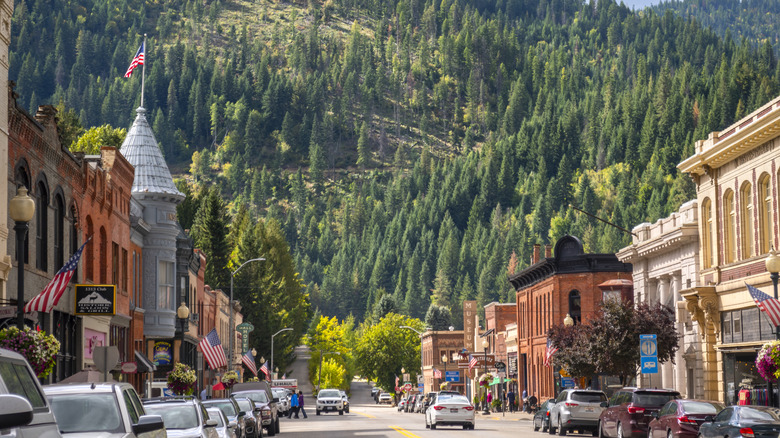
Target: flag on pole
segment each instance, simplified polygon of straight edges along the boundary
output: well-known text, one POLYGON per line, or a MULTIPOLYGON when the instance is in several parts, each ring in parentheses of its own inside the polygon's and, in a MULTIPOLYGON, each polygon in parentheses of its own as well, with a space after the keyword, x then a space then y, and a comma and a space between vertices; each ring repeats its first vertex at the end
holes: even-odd
POLYGON ((550 339, 548 339, 547 342, 546 352, 544 362, 544 366, 549 367, 551 366, 551 361, 552 357, 558 350, 558 348, 553 345, 550 339))
POLYGON ((745 283, 751 296, 760 310, 764 312, 767 315, 774 326, 780 326, 780 301, 772 297, 756 288, 745 283))
POLYGON ((469 357, 469 371, 470 371, 477 365, 478 361, 478 359, 474 356, 470 354, 469 357))
POLYGON ((145 49, 145 40, 144 40, 138 50, 130 65, 125 73, 124 77, 129 78, 132 74, 134 69, 140 65, 144 65, 145 49))
POLYGON ((433 377, 437 379, 441 379, 442 377, 442 372, 439 370, 435 368, 433 368, 433 377))
POLYGON ((250 350, 245 353, 242 357, 242 361, 247 367, 254 375, 256 377, 258 375, 254 357, 252 355, 250 350))
POLYGON ((213 329, 200 341, 199 346, 210 367, 213 369, 217 369, 224 366, 227 366, 227 360, 218 335, 216 329, 213 329))
POLYGON ((56 306, 64 291, 78 267, 78 263, 84 248, 91 239, 91 235, 85 242, 72 256, 68 261, 57 273, 42 292, 35 297, 24 306, 24 312, 29 313, 36 311, 49 313, 56 306))
POLYGON ((265 375, 266 380, 271 381, 270 373, 269 370, 268 365, 269 367, 269 363, 267 360, 261 367, 260 369, 265 375))

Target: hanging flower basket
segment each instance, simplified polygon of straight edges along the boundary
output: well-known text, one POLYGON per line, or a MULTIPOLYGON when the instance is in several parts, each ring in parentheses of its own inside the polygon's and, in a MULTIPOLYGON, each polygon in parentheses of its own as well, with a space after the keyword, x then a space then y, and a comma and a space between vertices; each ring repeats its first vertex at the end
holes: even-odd
POLYGON ((259 382, 259 379, 256 377, 250 377, 252 378, 247 378, 243 381, 246 382, 259 382))
POLYGON ((195 392, 197 377, 195 371, 185 364, 181 363, 176 363, 173 370, 167 374, 167 378, 168 388, 176 395, 191 395, 195 392))
POLYGON ((444 382, 440 384, 440 390, 444 391, 449 389, 449 382, 444 382))
POLYGON ((494 378, 491 373, 486 373, 482 375, 481 375, 478 380, 480 386, 487 387, 494 378))
POLYGON ((778 365, 780 362, 780 341, 770 341, 772 342, 765 343, 757 355, 755 362, 757 369, 763 378, 768 381, 773 381, 780 378, 780 371, 778 365))
POLYGON ((0 347, 14 351, 25 357, 39 378, 44 378, 50 374, 55 364, 55 358, 60 349, 60 342, 52 335, 47 335, 44 331, 39 331, 26 327, 22 331, 15 327, 10 327, 0 331, 0 347))
POLYGON ((221 379, 221 381, 226 389, 230 389, 233 385, 237 383, 238 375, 236 371, 231 370, 224 373, 221 379))

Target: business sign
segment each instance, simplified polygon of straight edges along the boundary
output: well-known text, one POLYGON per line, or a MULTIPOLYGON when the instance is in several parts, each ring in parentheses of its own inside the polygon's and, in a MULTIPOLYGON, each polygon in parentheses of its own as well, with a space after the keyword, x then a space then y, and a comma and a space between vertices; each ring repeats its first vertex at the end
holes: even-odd
POLYGON ((241 352, 245 352, 249 351, 249 334, 254 330, 254 326, 248 322, 244 322, 236 326, 236 330, 241 334, 242 343, 242 347, 241 352))
POLYGON ((154 344, 154 350, 153 361, 155 365, 170 365, 172 361, 172 345, 168 342, 161 341, 154 344))
POLYGON ((115 315, 116 291, 116 285, 77 285, 75 287, 75 315, 115 315))
POLYGON ((464 345, 465 349, 475 349, 475 334, 477 310, 477 302, 474 300, 468 300, 463 302, 464 345))
POLYGON ((136 373, 138 368, 136 362, 123 362, 121 365, 121 372, 125 374, 136 373))
POLYGON ((445 380, 448 382, 459 382, 460 380, 460 372, 458 371, 446 371, 445 380))
POLYGON ((640 337, 639 349, 640 348, 641 373, 646 374, 658 374, 657 343, 657 336, 654 334, 642 334, 640 337))
POLYGON ((562 378, 561 381, 561 386, 564 388, 573 388, 575 385, 574 378, 562 378))
MULTIPOLYGON (((473 357, 477 360, 477 365, 473 368, 477 368, 482 370, 485 366, 487 360, 487 368, 494 368, 496 362, 495 355, 491 354, 486 354, 488 355, 477 353, 472 353, 473 357)), ((458 368, 463 369, 468 369, 469 365, 468 354, 465 354, 465 359, 458 360, 458 368)))

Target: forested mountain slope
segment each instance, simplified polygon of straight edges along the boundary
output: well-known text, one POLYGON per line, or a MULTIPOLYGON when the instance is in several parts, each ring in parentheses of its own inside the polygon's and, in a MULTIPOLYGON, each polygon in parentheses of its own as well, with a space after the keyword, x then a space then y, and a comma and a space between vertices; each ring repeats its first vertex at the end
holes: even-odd
MULTIPOLYGON (((192 195, 180 211, 180 219, 217 263, 240 252, 255 216, 279 222, 313 302, 325 315, 354 315, 359 321, 392 308, 422 318, 432 301, 459 313, 461 300, 475 298, 481 303, 514 299, 506 275, 527 266, 533 243, 553 243, 566 232, 580 237, 590 252, 612 252, 629 242, 628 236, 568 209, 569 202, 626 228, 667 215, 695 195, 689 178, 676 172, 676 164, 692 153, 694 141, 737 120, 777 94, 780 72, 772 47, 735 42, 672 13, 634 12, 607 0, 585 4, 569 0, 331 0, 307 3, 177 0, 161 2, 86 0, 19 1, 14 15, 11 78, 17 80, 21 101, 62 103, 78 110, 83 123, 128 127, 139 97, 140 78, 121 78, 145 31, 149 36, 146 102, 152 124, 168 160, 187 174, 192 195), (215 208, 199 208, 200 203, 213 205, 216 192, 230 202, 231 217, 215 208), (225 250, 208 243, 228 222, 231 227, 225 250)), ((212 286, 225 286, 211 273, 212 286)))

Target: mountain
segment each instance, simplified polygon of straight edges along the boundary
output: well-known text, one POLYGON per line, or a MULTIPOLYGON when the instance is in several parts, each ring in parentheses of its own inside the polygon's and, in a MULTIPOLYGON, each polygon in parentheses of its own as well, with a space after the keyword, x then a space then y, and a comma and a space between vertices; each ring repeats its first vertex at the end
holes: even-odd
POLYGON ((146 3, 139 0, 33 0, 19 3, 14 14, 10 69, 23 103, 59 103, 76 110, 83 124, 127 127, 139 97, 140 79, 122 77, 145 32, 148 36, 145 105, 165 156, 186 182, 189 195, 179 214, 184 226, 197 232, 204 220, 199 205, 214 201, 201 189, 213 187, 228 201, 230 234, 225 252, 235 257, 257 236, 243 232, 258 218, 280 224, 312 301, 324 315, 371 319, 391 308, 421 318, 432 303, 448 307, 456 315, 464 298, 483 303, 514 300, 506 275, 528 266, 533 243, 553 243, 565 233, 580 236, 589 252, 613 252, 630 242, 627 234, 568 209, 569 203, 625 228, 666 216, 695 195, 689 176, 678 174, 676 164, 692 153, 694 142, 744 116, 778 93, 780 72, 773 48, 721 37, 697 21, 650 9, 637 12, 608 0, 586 3, 569 0, 331 0, 309 3, 171 0, 146 3))

